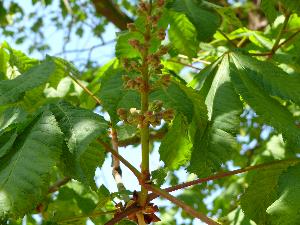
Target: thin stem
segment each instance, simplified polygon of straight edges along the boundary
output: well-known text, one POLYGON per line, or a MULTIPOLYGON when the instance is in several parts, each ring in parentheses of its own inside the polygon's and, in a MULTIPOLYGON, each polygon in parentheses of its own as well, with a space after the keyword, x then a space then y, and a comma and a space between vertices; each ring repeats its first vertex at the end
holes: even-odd
POLYGON ((300 33, 300 30, 297 31, 290 36, 284 41, 278 45, 277 49, 281 48, 282 46, 286 44, 290 41, 296 36, 300 33))
POLYGON ((235 43, 222 31, 219 29, 218 30, 218 31, 231 45, 236 48, 237 47, 235 43))
POLYGON ((112 148, 111 147, 111 146, 100 139, 97 139, 97 142, 101 144, 107 152, 110 152, 112 154, 122 162, 127 168, 133 172, 133 174, 138 178, 136 179, 140 179, 141 175, 141 173, 133 166, 124 158, 119 154, 112 148))
POLYGON ((284 21, 282 26, 280 30, 273 46, 271 50, 272 56, 275 53, 278 48, 280 41, 285 29, 288 24, 289 19, 291 15, 291 13, 287 13, 287 14, 284 21))
MULTIPOLYGON (((126 190, 122 180, 122 171, 120 166, 120 162, 119 158, 114 155, 112 157, 112 174, 117 185, 118 190, 119 192, 122 191, 126 190)), ((119 154, 118 147, 118 141, 117 132, 115 128, 113 126, 111 129, 111 135, 112 151, 113 149, 115 153, 119 154)), ((130 198, 126 195, 123 196, 125 202, 129 201, 130 198)))
MULTIPOLYGON (((187 182, 180 184, 164 189, 164 191, 169 192, 171 192, 191 186, 199 184, 210 181, 219 179, 238 174, 247 172, 249 171, 262 169, 274 166, 274 165, 285 164, 294 164, 300 162, 300 159, 286 159, 288 160, 283 160, 275 161, 271 162, 247 167, 231 171, 219 173, 216 174, 205 178, 201 178, 188 182, 187 182)), ((149 201, 150 201, 154 199, 159 196, 158 195, 153 193, 149 195, 149 201)))
POLYGON ((144 187, 150 191, 167 199, 183 209, 186 212, 192 216, 199 219, 204 222, 210 225, 221 225, 202 213, 197 211, 177 198, 171 195, 167 192, 153 185, 149 184, 144 184, 144 187))
POLYGON ((70 177, 64 177, 63 179, 59 180, 53 184, 53 185, 49 187, 48 192, 49 194, 55 192, 62 186, 69 182, 71 179, 70 177))
POLYGON ((76 78, 73 76, 69 74, 68 74, 71 79, 76 83, 89 95, 93 98, 96 102, 97 103, 100 105, 101 104, 101 100, 97 97, 86 87, 76 78))
POLYGON ((189 64, 181 62, 182 61, 171 60, 171 59, 167 61, 179 64, 192 68, 201 71, 199 70, 203 70, 202 69, 189 64))

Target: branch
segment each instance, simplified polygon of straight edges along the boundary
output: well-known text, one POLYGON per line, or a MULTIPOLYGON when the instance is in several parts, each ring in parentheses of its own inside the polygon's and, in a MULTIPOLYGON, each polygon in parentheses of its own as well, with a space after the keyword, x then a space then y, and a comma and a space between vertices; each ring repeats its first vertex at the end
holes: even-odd
POLYGON ((62 179, 60 180, 59 180, 53 184, 53 185, 49 187, 48 192, 49 194, 55 192, 62 186, 69 182, 71 179, 70 177, 66 177, 62 179))
POLYGON ((123 212, 116 214, 114 218, 104 224, 105 225, 114 225, 118 222, 122 220, 124 218, 132 214, 135 214, 139 212, 140 211, 142 211, 142 208, 135 205, 134 205, 132 206, 131 206, 125 209, 123 212))
MULTIPOLYGON (((283 160, 275 161, 267 163, 251 166, 231 171, 219 173, 216 174, 205 178, 200 178, 193 181, 187 182, 180 184, 164 189, 164 191, 169 192, 171 192, 191 186, 210 181, 219 179, 238 174, 254 170, 264 169, 265 168, 271 167, 275 165, 282 164, 294 164, 300 162, 300 159, 286 159, 288 160, 283 160)), ((156 194, 153 193, 149 195, 149 201, 150 201, 158 197, 160 195, 156 194)))
POLYGON ((94 4, 95 9, 98 14, 102 15, 107 18, 107 20, 111 22, 117 27, 121 30, 126 30, 127 28, 127 23, 131 23, 134 21, 124 13, 110 0, 92 0, 93 6, 94 4))
MULTIPOLYGON (((163 138, 167 132, 168 131, 167 127, 164 127, 159 130, 156 130, 150 131, 150 137, 149 135, 150 140, 154 141, 163 139, 163 138)), ((121 147, 125 147, 129 145, 140 144, 140 135, 136 135, 132 137, 124 140, 119 140, 119 146, 121 147)))
POLYGON ((119 154, 105 142, 99 139, 97 139, 97 142, 101 144, 107 152, 109 152, 115 156, 117 158, 129 169, 130 169, 137 178, 138 179, 140 179, 141 173, 133 166, 124 158, 119 154))
POLYGON ((180 200, 175 197, 171 195, 166 191, 159 188, 153 185, 149 184, 142 184, 144 187, 150 191, 167 199, 183 209, 186 212, 192 216, 199 219, 204 222, 210 225, 221 225, 210 218, 200 212, 198 212, 194 209, 180 200))
MULTIPOLYGON (((122 171, 120 167, 120 160, 114 154, 112 157, 112 174, 117 185, 118 190, 119 192, 122 191, 126 190, 122 180, 122 171)), ((116 129, 112 127, 111 130, 111 135, 112 151, 113 149, 116 154, 119 154, 118 147, 118 140, 117 133, 116 129)), ((125 202, 129 201, 129 197, 128 196, 124 196, 124 198, 125 202)))

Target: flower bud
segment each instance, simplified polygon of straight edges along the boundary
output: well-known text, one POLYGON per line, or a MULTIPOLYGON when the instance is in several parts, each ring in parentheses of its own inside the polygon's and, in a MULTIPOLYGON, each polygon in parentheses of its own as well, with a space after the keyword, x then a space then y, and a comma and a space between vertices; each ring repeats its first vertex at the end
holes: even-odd
POLYGON ((157 5, 158 7, 162 7, 165 3, 165 1, 163 0, 157 0, 157 5))
POLYGON ((127 42, 134 48, 139 49, 140 48, 140 44, 139 40, 133 39, 132 39, 127 42))
POLYGON ((162 40, 164 40, 166 35, 165 30, 164 29, 160 29, 157 34, 159 39, 162 40))
POLYGON ((124 108, 119 108, 117 111, 117 113, 120 119, 126 121, 127 119, 127 110, 124 108))
POLYGON ((133 32, 137 31, 136 27, 134 23, 129 23, 128 22, 127 27, 130 32, 133 32))
POLYGON ((172 119, 173 121, 174 115, 174 110, 172 109, 168 109, 163 112, 162 113, 163 119, 167 122, 171 122, 172 119))

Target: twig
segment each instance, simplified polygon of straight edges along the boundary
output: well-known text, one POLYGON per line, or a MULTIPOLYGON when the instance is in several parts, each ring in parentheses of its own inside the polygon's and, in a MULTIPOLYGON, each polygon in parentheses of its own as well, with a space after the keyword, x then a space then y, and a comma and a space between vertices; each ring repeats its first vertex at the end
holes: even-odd
POLYGON ((171 62, 183 65, 197 70, 202 70, 202 69, 189 64, 183 63, 183 62, 170 59, 170 60, 167 61, 171 62))
POLYGON ((66 8, 69 13, 69 14, 73 14, 72 9, 70 5, 68 0, 63 0, 63 2, 66 8))
POLYGON ((55 192, 62 186, 69 182, 71 179, 70 177, 66 177, 62 179, 60 180, 59 180, 53 184, 53 185, 49 187, 48 192, 49 194, 55 192))
POLYGON ((300 33, 300 29, 294 33, 290 36, 284 41, 278 45, 277 49, 281 48, 282 46, 286 44, 290 41, 296 36, 300 33))
POLYGON ((278 49, 279 44, 282 36, 286 27, 288 24, 289 19, 291 15, 291 13, 288 13, 285 18, 282 26, 280 30, 273 46, 270 52, 273 53, 269 56, 272 56, 278 49))
POLYGON ((167 199, 183 209, 186 212, 192 216, 199 219, 204 222, 210 225, 221 225, 210 218, 200 212, 199 212, 194 209, 177 198, 171 195, 166 191, 159 188, 153 185, 149 184, 142 184, 144 187, 150 191, 167 199))
MULTIPOLYGON (((190 186, 195 185, 209 181, 215 180, 219 179, 238 174, 254 170, 264 169, 265 168, 280 164, 294 164, 300 162, 300 159, 286 159, 288 160, 283 160, 275 161, 271 162, 243 168, 231 171, 219 173, 216 174, 205 178, 201 178, 188 182, 187 182, 180 184, 164 189, 164 191, 168 192, 172 192, 181 189, 186 188, 190 186)), ((149 195, 149 201, 150 201, 158 197, 158 195, 153 193, 149 195)))
POLYGON ((101 100, 97 97, 86 87, 76 78, 70 74, 68 74, 71 79, 76 83, 89 95, 93 98, 96 102, 97 103, 100 105, 101 104, 101 100))
POLYGON ((126 167, 132 171, 135 176, 139 179, 141 175, 141 173, 133 166, 124 158, 119 154, 114 151, 115 150, 111 148, 110 145, 109 145, 105 142, 100 139, 97 139, 97 142, 101 144, 104 148, 106 151, 111 153, 121 161, 126 167))
POLYGON ((219 29, 218 28, 218 32, 230 43, 233 47, 237 48, 236 44, 222 31, 219 29))
MULTIPOLYGON (((122 180, 122 171, 120 167, 120 161, 114 154, 112 157, 112 174, 117 185, 118 190, 119 192, 122 191, 126 190, 122 180)), ((118 147, 118 141, 117 132, 115 128, 113 126, 111 129, 111 135, 112 151, 113 149, 115 153, 119 154, 118 147)), ((127 196, 123 196, 125 202, 129 201, 129 197, 127 196)))

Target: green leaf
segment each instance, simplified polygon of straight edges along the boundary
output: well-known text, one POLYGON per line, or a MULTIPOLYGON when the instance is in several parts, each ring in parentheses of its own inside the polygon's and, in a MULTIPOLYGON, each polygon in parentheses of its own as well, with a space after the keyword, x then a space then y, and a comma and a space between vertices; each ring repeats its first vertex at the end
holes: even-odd
POLYGON ((11 66, 13 66, 17 67, 20 73, 24 73, 30 69, 31 68, 38 65, 39 63, 39 61, 35 59, 31 58, 30 58, 27 56, 22 52, 14 49, 9 46, 8 43, 5 42, 3 45, 4 49, 7 49, 9 53, 9 62, 11 66))
POLYGON ((199 0, 175 0, 171 5, 171 9, 178 12, 183 12, 189 19, 194 25, 196 29, 197 35, 199 41, 209 41, 220 25, 221 21, 221 19, 218 14, 214 11, 214 5, 205 1, 199 0))
POLYGON ((116 51, 115 50, 116 57, 121 58, 125 57, 128 58, 132 58, 141 57, 141 56, 138 50, 134 48, 128 43, 129 41, 130 40, 135 39, 141 41, 143 40, 143 36, 139 33, 138 32, 134 32, 122 31, 123 32, 119 32, 117 36, 117 41, 115 49, 116 51))
POLYGON ((0 81, 0 105, 2 105, 15 102, 19 100, 24 96, 25 92, 46 83, 53 72, 55 68, 54 62, 50 61, 46 61, 37 66, 33 67, 23 74, 12 80, 8 80, 0 81))
POLYGON ((197 40, 196 34, 196 30, 194 26, 188 19, 185 15, 186 14, 171 12, 170 10, 169 15, 170 24, 170 28, 168 31, 168 35, 171 42, 174 47, 178 52, 188 56, 191 58, 196 56, 199 48, 199 43, 197 40))
POLYGON ((92 111, 75 107, 66 102, 63 101, 56 104, 51 104, 50 108, 57 120, 61 129, 64 134, 66 143, 68 147, 70 152, 79 156, 86 150, 90 143, 94 141, 98 137, 105 132, 108 128, 108 124, 103 117, 92 112, 92 111))
POLYGON ((22 135, 18 137, 10 152, 2 158, 0 160, 0 218, 9 215, 13 214, 17 217, 21 216, 33 209, 47 191, 48 185, 48 175, 52 169, 53 166, 58 162, 61 151, 62 135, 54 116, 49 112, 45 112, 40 116, 24 131, 22 135))
POLYGON ((123 88, 123 83, 122 76, 126 73, 119 67, 119 63, 117 60, 112 63, 109 63, 109 68, 106 69, 100 77, 101 87, 97 95, 101 98, 103 109, 106 110, 110 116, 111 121, 115 124, 120 120, 117 114, 117 109, 122 107, 127 109, 132 108, 140 108, 140 99, 138 93, 133 91, 128 91, 123 88))
POLYGON ((3 133, 3 134, 0 135, 0 158, 6 155, 9 151, 13 145, 17 137, 17 132, 14 130, 3 133))
POLYGON ((8 64, 9 56, 8 54, 0 44, 0 80, 5 80, 6 78, 7 69, 8 65, 6 64, 8 64))
POLYGON ((248 77, 252 79, 258 85, 265 90, 272 96, 276 96, 281 98, 285 100, 290 100, 294 102, 300 106, 300 91, 299 93, 298 88, 300 81, 300 74, 289 74, 285 72, 280 68, 270 62, 260 61, 250 56, 243 54, 239 52, 235 52, 230 55, 233 57, 235 63, 240 65, 247 73, 248 77))
POLYGON ((223 223, 225 224, 232 225, 256 225, 256 223, 255 223, 245 216, 245 215, 240 207, 230 212, 226 217, 229 221, 227 222, 226 218, 225 220, 226 220, 227 223, 223 223))
POLYGON ((258 224, 270 224, 268 216, 266 210, 270 204, 276 200, 277 194, 276 190, 277 186, 278 179, 280 175, 290 164, 279 164, 265 169, 261 169, 250 174, 252 179, 250 181, 249 186, 241 198, 241 206, 246 216, 254 221, 258 224))
POLYGON ((241 22, 236 15, 236 14, 233 8, 229 7, 215 7, 215 10, 221 15, 223 19, 226 23, 226 24, 235 26, 237 28, 243 27, 242 23, 241 22))
POLYGON ((165 183, 167 175, 167 168, 159 168, 151 172, 151 180, 156 184, 154 185, 160 186, 165 183))
POLYGON ((10 126, 15 125, 21 122, 26 118, 27 114, 22 108, 18 107, 11 107, 7 108, 1 112, 0 113, 0 131, 4 130, 5 129, 10 126))
POLYGON ((261 6, 261 8, 265 14, 270 23, 273 23, 276 18, 278 15, 278 13, 275 7, 276 7, 277 0, 262 0, 261 3, 260 8, 261 6))
POLYGON ((282 224, 287 225, 293 225, 298 223, 300 219, 300 215, 299 212, 300 208, 299 204, 300 198, 300 164, 298 164, 292 167, 291 167, 279 177, 278 186, 278 193, 279 195, 276 201, 273 202, 267 209, 267 213, 271 216, 271 220, 273 225, 278 225, 282 224))
MULTIPOLYGON (((267 92, 269 88, 265 85, 266 89, 261 86, 263 82, 259 80, 265 78, 254 75, 258 75, 251 68, 246 66, 243 61, 241 61, 234 54, 231 58, 230 72, 230 76, 236 90, 243 98, 255 111, 264 121, 265 123, 270 125, 282 133, 284 137, 291 141, 292 144, 299 145, 300 143, 300 129, 296 125, 293 117, 291 113, 283 106, 277 101, 268 95, 273 94, 267 92)), ((274 89, 274 93, 288 93, 283 91, 275 91, 274 89)), ((267 80, 263 83, 267 84, 267 80)), ((281 89, 285 91, 285 88, 281 89)), ((279 89, 282 87, 278 87, 279 89)))
POLYGON ((153 100, 159 100, 163 101, 165 109, 166 108, 171 108, 175 110, 177 111, 175 112, 182 113, 186 118, 189 124, 192 120, 194 112, 194 106, 192 101, 187 94, 184 89, 186 88, 185 86, 174 80, 175 81, 172 81, 168 87, 164 87, 162 86, 159 90, 155 90, 150 94, 150 98, 153 102, 153 100))
POLYGON ((190 157, 190 151, 192 144, 188 136, 188 126, 187 122, 184 117, 179 113, 174 120, 172 126, 166 135, 163 139, 159 148, 160 158, 165 164, 169 169, 174 170, 178 169, 182 165, 186 164, 190 157))
MULTIPOLYGON (((190 165, 188 169, 191 172, 195 173, 199 176, 202 176, 210 174, 218 169, 224 163, 231 158, 232 155, 238 147, 236 140, 236 135, 239 131, 240 115, 242 112, 242 105, 240 100, 232 85, 229 75, 229 62, 227 57, 224 57, 221 62, 218 69, 211 68, 206 70, 211 73, 207 75, 200 90, 200 94, 206 98, 205 103, 207 106, 209 123, 203 125, 196 130, 196 134, 193 149, 190 165)), ((212 67, 216 67, 215 63, 212 67)))
POLYGON ((64 134, 66 144, 68 149, 64 148, 62 159, 64 163, 64 172, 66 176, 69 176, 95 188, 96 188, 94 180, 95 172, 97 166, 101 166, 105 157, 104 151, 101 145, 95 142, 96 139, 108 129, 108 123, 100 116, 88 110, 75 107, 65 102, 61 102, 57 104, 54 104, 50 107, 58 122, 60 127, 64 134))

